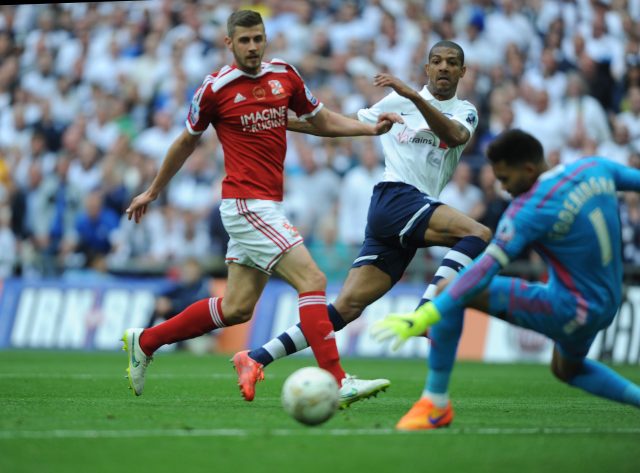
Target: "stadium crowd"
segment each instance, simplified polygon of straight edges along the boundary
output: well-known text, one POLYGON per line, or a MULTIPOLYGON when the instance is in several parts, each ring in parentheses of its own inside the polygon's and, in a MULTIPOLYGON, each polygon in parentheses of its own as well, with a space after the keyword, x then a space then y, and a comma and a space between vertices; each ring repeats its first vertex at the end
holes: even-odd
MULTIPOLYGON (((252 8, 263 14, 269 42, 266 58, 281 58, 296 66, 310 88, 330 109, 351 114, 378 101, 390 91, 372 86, 375 72, 390 72, 419 90, 425 84, 424 66, 430 46, 442 38, 456 41, 464 48, 467 73, 459 85, 458 97, 469 100, 479 109, 479 126, 450 184, 443 190, 440 199, 494 229, 509 199, 499 188, 483 153, 486 146, 500 131, 518 127, 533 134, 544 144, 548 164, 569 163, 593 153, 640 168, 640 0, 357 0, 153 1, 0 6, 0 276, 47 277, 91 269, 95 273, 160 268, 194 259, 202 262, 224 256, 227 238, 219 216, 220 183, 224 172, 221 147, 212 129, 140 225, 127 221, 124 211, 132 197, 148 186, 172 140, 183 130, 192 95, 205 76, 233 60, 224 43, 227 16, 237 8, 252 8)), ((382 176, 382 153, 377 138, 331 139, 288 133, 285 205, 291 221, 297 224, 317 262, 330 279, 342 280, 363 237, 371 188, 382 176)), ((624 259, 631 263, 640 263, 640 198, 631 193, 620 196, 624 259)))

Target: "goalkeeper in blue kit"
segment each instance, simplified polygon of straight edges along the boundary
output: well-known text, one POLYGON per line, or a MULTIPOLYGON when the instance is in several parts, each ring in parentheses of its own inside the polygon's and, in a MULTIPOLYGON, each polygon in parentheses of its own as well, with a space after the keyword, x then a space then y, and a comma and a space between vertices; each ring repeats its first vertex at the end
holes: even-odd
POLYGON ((551 364, 552 372, 559 380, 601 397, 640 407, 640 387, 599 362, 585 358, 597 333, 611 324, 622 300, 622 269, 617 191, 640 191, 640 172, 600 157, 584 158, 570 165, 548 168, 540 141, 521 130, 508 130, 489 145, 487 154, 497 178, 514 198, 501 220, 494 238, 484 253, 451 282, 441 286, 437 297, 409 314, 391 314, 373 326, 372 335, 379 340, 393 339, 396 347, 412 336, 422 336, 428 328, 440 342, 432 345, 428 361, 429 371, 422 397, 397 424, 399 430, 432 429, 449 425, 454 417, 448 394, 448 386, 455 359, 459 333, 462 329, 464 307, 472 307, 516 325, 544 334, 555 342, 551 364), (547 283, 534 283, 518 278, 498 276, 499 271, 528 247, 532 247, 547 263, 549 278, 547 283))

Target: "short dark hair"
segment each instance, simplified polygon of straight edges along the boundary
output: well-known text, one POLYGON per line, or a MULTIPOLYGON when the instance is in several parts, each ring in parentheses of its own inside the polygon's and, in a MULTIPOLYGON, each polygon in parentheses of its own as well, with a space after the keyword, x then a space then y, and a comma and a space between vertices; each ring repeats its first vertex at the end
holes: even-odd
POLYGON ((543 147, 539 140, 530 134, 518 129, 511 129, 502 133, 493 141, 489 145, 487 149, 487 156, 493 165, 503 161, 506 165, 513 166, 527 162, 531 163, 538 164, 544 161, 544 152, 543 147))
POLYGON ((227 33, 229 37, 232 37, 236 27, 238 26, 245 27, 250 27, 263 24, 262 16, 258 12, 251 10, 239 10, 232 13, 229 17, 227 21, 227 33))
POLYGON ((433 51, 437 48, 448 48, 456 50, 459 58, 461 62, 461 66, 464 66, 465 60, 464 52, 461 46, 453 41, 446 40, 442 40, 435 43, 431 48, 429 52, 428 58, 429 62, 433 54, 433 51))

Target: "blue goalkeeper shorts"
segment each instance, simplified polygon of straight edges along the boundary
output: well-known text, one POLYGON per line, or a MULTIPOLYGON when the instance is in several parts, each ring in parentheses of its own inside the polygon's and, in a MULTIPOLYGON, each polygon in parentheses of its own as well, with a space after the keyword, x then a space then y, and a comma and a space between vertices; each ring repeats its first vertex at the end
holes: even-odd
POLYGON ((577 360, 585 358, 598 332, 611 324, 615 314, 605 315, 590 313, 580 309, 576 297, 562 286, 539 283, 532 283, 518 278, 495 276, 489 287, 489 313, 515 325, 538 332, 552 339, 564 357, 577 360))

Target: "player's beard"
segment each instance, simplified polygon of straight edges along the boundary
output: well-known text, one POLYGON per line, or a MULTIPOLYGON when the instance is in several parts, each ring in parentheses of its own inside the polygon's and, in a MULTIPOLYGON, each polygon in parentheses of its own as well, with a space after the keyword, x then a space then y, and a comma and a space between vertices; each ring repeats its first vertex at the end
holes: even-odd
POLYGON ((253 74, 258 74, 262 60, 262 55, 258 54, 250 58, 248 55, 243 58, 238 54, 234 50, 234 58, 236 63, 240 69, 248 73, 253 74), (255 66, 249 64, 251 63, 255 63, 255 66))

